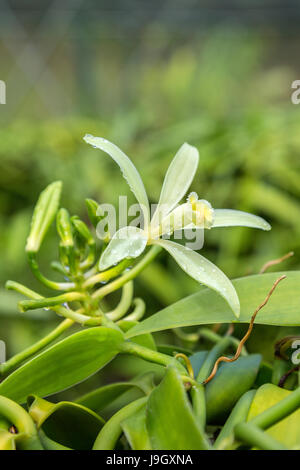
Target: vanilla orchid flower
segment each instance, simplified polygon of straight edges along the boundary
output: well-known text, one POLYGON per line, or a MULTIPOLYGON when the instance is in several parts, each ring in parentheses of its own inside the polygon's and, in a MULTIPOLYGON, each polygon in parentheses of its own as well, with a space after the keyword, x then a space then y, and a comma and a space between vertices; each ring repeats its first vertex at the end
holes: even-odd
POLYGON ((198 150, 186 143, 182 145, 171 162, 165 177, 158 204, 152 218, 150 216, 150 207, 146 191, 142 180, 136 168, 131 161, 117 146, 103 138, 86 135, 83 139, 91 145, 107 153, 116 161, 136 198, 142 210, 144 221, 144 229, 131 226, 121 228, 115 233, 101 256, 99 265, 100 270, 104 270, 126 258, 136 258, 145 250, 147 245, 158 245, 165 249, 175 260, 184 271, 194 279, 219 293, 228 303, 237 318, 241 308, 235 288, 225 274, 216 266, 198 253, 178 243, 161 238, 165 235, 170 235, 177 230, 189 228, 200 229, 230 226, 246 226, 270 231, 270 225, 262 218, 242 211, 223 209, 213 209, 210 203, 204 200, 199 200, 196 193, 191 193, 188 197, 186 202, 178 206, 178 204, 186 194, 191 184, 197 169, 199 158, 198 150))

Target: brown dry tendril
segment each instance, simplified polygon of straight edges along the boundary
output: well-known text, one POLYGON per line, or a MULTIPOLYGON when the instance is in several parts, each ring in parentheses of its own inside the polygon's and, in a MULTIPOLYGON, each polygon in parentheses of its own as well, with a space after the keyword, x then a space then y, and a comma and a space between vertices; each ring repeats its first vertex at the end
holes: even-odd
POLYGON ((259 272, 259 274, 263 274, 270 266, 276 265, 289 258, 293 256, 294 254, 294 252, 292 251, 277 259, 271 260, 265 263, 262 267, 259 272))
POLYGON ((243 347, 245 343, 251 334, 256 316, 261 309, 266 305, 273 292, 280 281, 286 278, 286 275, 283 275, 277 279, 274 283, 268 294, 265 299, 257 308, 251 318, 248 330, 244 336, 241 340, 234 356, 235 357, 229 358, 225 356, 222 356, 217 359, 215 363, 212 371, 208 378, 202 384, 206 384, 213 379, 218 369, 220 362, 232 362, 236 361, 239 357, 241 353, 243 347))

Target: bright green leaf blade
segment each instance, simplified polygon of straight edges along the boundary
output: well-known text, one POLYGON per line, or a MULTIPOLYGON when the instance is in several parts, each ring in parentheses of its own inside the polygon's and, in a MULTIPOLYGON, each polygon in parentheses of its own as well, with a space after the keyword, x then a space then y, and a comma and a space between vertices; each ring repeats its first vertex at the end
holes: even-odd
POLYGON ((126 419, 120 424, 126 437, 129 443, 132 450, 151 450, 151 445, 147 431, 146 426, 146 405, 139 410, 134 414, 126 419))
POLYGON ((194 147, 186 143, 184 143, 177 152, 170 165, 166 174, 160 196, 158 205, 152 219, 151 224, 155 227, 177 204, 186 194, 194 178, 197 169, 199 158, 198 150, 194 147))
MULTIPOLYGON (((135 343, 152 350, 156 351, 157 349, 156 344, 152 335, 150 334, 144 334, 146 335, 137 336, 134 341, 135 343)), ((136 321, 132 321, 124 319, 123 319, 118 322, 118 325, 124 333, 128 331, 136 325, 139 323, 136 321)))
POLYGON ((39 437, 42 445, 45 450, 56 450, 54 451, 61 450, 72 450, 72 449, 62 445, 55 441, 54 441, 47 436, 46 435, 41 429, 39 432, 39 437))
POLYGON ((236 210, 224 209, 214 209, 214 219, 213 223, 212 228, 218 227, 237 226, 242 226, 256 228, 264 230, 270 230, 271 228, 270 224, 260 217, 246 212, 236 210))
POLYGON ((232 442, 234 441, 234 429, 236 425, 242 422, 246 422, 250 407, 251 404, 257 390, 249 390, 243 395, 242 395, 232 410, 221 431, 218 436, 213 445, 214 448, 221 449, 228 445, 228 439, 232 442))
MULTIPOLYGON (((265 431, 275 439, 290 448, 294 446, 299 446, 300 440, 300 411, 299 409, 265 431)), ((290 395, 292 392, 281 388, 271 384, 265 384, 257 390, 256 394, 252 402, 247 419, 249 421, 290 395)))
POLYGON ((135 166, 134 165, 124 152, 120 150, 117 146, 103 138, 99 137, 95 137, 91 135, 87 134, 84 138, 85 142, 105 152, 111 156, 119 166, 121 170, 123 175, 135 196, 142 209, 145 219, 145 223, 148 223, 150 219, 150 214, 149 203, 146 191, 142 180, 135 166))
POLYGON ((104 408, 110 404, 124 393, 133 388, 139 389, 142 393, 142 390, 138 383, 128 382, 119 382, 117 383, 111 384, 101 387, 86 394, 76 400, 76 403, 83 405, 92 410, 98 413, 102 411, 104 408))
POLYGON ((98 415, 89 409, 78 404, 66 401, 55 404, 35 396, 29 398, 32 402, 29 409, 29 413, 39 429, 42 429, 46 436, 53 441, 68 448, 79 450, 87 450, 91 449, 97 436, 104 424, 104 420, 98 415))
POLYGON ((143 252, 146 247, 148 239, 144 231, 136 227, 129 226, 122 228, 114 234, 110 242, 102 254, 100 260, 99 266, 100 270, 104 270, 116 264, 122 260, 126 258, 136 258, 143 252))
MULTIPOLYGON (((241 303, 241 313, 239 321, 248 324, 255 310, 265 298, 276 279, 283 275, 288 276, 278 286, 266 306, 260 311, 255 320, 255 324, 261 324, 283 326, 300 326, 299 308, 300 296, 299 290, 300 280, 300 271, 292 271, 288 272, 269 273, 244 277, 233 281, 241 303)), ((202 289, 198 292, 181 300, 153 315, 128 331, 127 338, 146 333, 181 327, 206 324, 221 323, 230 323, 236 321, 228 305, 214 291, 207 289, 202 289)))
POLYGON ((200 283, 216 291, 226 300, 233 311, 236 317, 239 317, 240 309, 240 303, 235 289, 231 282, 223 272, 216 266, 198 253, 177 243, 160 239, 152 243, 157 244, 167 250, 179 265, 187 274, 200 283))
POLYGON ((253 386, 256 378, 261 360, 260 354, 255 354, 239 358, 236 362, 226 363, 221 364, 215 377, 205 386, 207 421, 210 424, 223 424, 234 406, 242 395, 253 386))
POLYGON ((110 450, 114 449, 122 433, 121 423, 126 419, 135 413, 141 408, 143 407, 148 398, 144 397, 134 401, 122 408, 109 419, 104 426, 97 437, 93 446, 93 450, 110 450))
POLYGON ((97 327, 81 331, 61 341, 34 358, 22 366, 5 379, 0 385, 0 394, 5 396, 19 403, 25 402, 28 395, 33 394, 38 395, 42 397, 47 396, 65 389, 87 378, 101 368, 107 363, 118 353, 120 344, 123 342, 123 335, 118 331, 113 329, 102 327, 97 327))
POLYGON ((189 356, 189 359, 191 363, 194 372, 194 376, 197 377, 202 366, 207 356, 208 352, 209 351, 199 351, 189 356))
POLYGON ((169 367, 161 383, 153 391, 149 397, 147 404, 146 419, 147 430, 153 450, 178 450, 207 449, 208 445, 204 435, 197 423, 179 374, 175 368, 169 367))

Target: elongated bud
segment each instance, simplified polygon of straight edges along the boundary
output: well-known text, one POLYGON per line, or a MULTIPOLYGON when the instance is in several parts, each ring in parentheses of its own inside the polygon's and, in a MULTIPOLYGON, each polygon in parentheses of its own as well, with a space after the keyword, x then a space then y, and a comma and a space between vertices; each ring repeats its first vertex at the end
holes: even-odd
POLYGON ((57 181, 46 187, 42 192, 39 197, 33 213, 30 233, 27 240, 26 251, 30 253, 37 253, 46 234, 50 226, 54 219, 58 209, 62 185, 62 181, 57 181))
POLYGON ((86 199, 85 201, 87 208, 89 218, 94 227, 96 227, 98 223, 99 223, 104 216, 104 213, 98 203, 92 199, 86 199))
POLYGON ((63 208, 62 208, 58 211, 56 220, 57 226, 57 231, 60 237, 61 241, 61 245, 64 247, 72 247, 74 246, 74 242, 72 232, 72 225, 71 223, 69 214, 67 210, 63 208))
POLYGON ((82 221, 80 220, 78 216, 73 216, 72 218, 71 216, 71 221, 76 231, 88 244, 89 245, 94 245, 95 243, 94 239, 89 229, 86 224, 82 221))

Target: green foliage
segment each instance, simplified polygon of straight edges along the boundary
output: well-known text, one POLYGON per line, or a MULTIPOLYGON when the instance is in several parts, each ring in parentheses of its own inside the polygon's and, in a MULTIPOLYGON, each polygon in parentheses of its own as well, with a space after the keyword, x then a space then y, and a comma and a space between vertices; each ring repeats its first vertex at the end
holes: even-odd
POLYGON ((160 384, 151 394, 148 400, 147 405, 146 422, 150 440, 153 449, 164 450, 203 449, 208 449, 209 446, 203 433, 203 431, 197 423, 190 404, 187 399, 185 391, 178 372, 174 368, 169 368, 163 380, 160 384))
POLYGON ((120 345, 123 341, 123 337, 121 333, 113 329, 102 327, 82 331, 66 338, 40 354, 22 366, 6 378, 0 385, 0 394, 8 397, 20 403, 24 403, 28 395, 33 394, 41 396, 46 396, 63 390, 85 379, 109 362, 118 353, 120 345))
MULTIPOLYGON (((258 315, 256 321, 257 324, 300 326, 297 297, 294 294, 298 288, 300 280, 300 272, 294 271, 286 272, 248 276, 233 281, 239 296, 241 303, 241 315, 239 319, 240 322, 249 322, 254 311, 261 302, 272 284, 280 275, 286 274, 287 278, 282 283, 281 287, 274 293, 274 297, 262 311, 258 315)), ((132 338, 137 335, 173 328, 203 324, 224 323, 235 322, 234 316, 223 300, 212 291, 207 289, 201 289, 199 292, 183 299, 173 304, 145 320, 128 332, 126 336, 132 338)))

